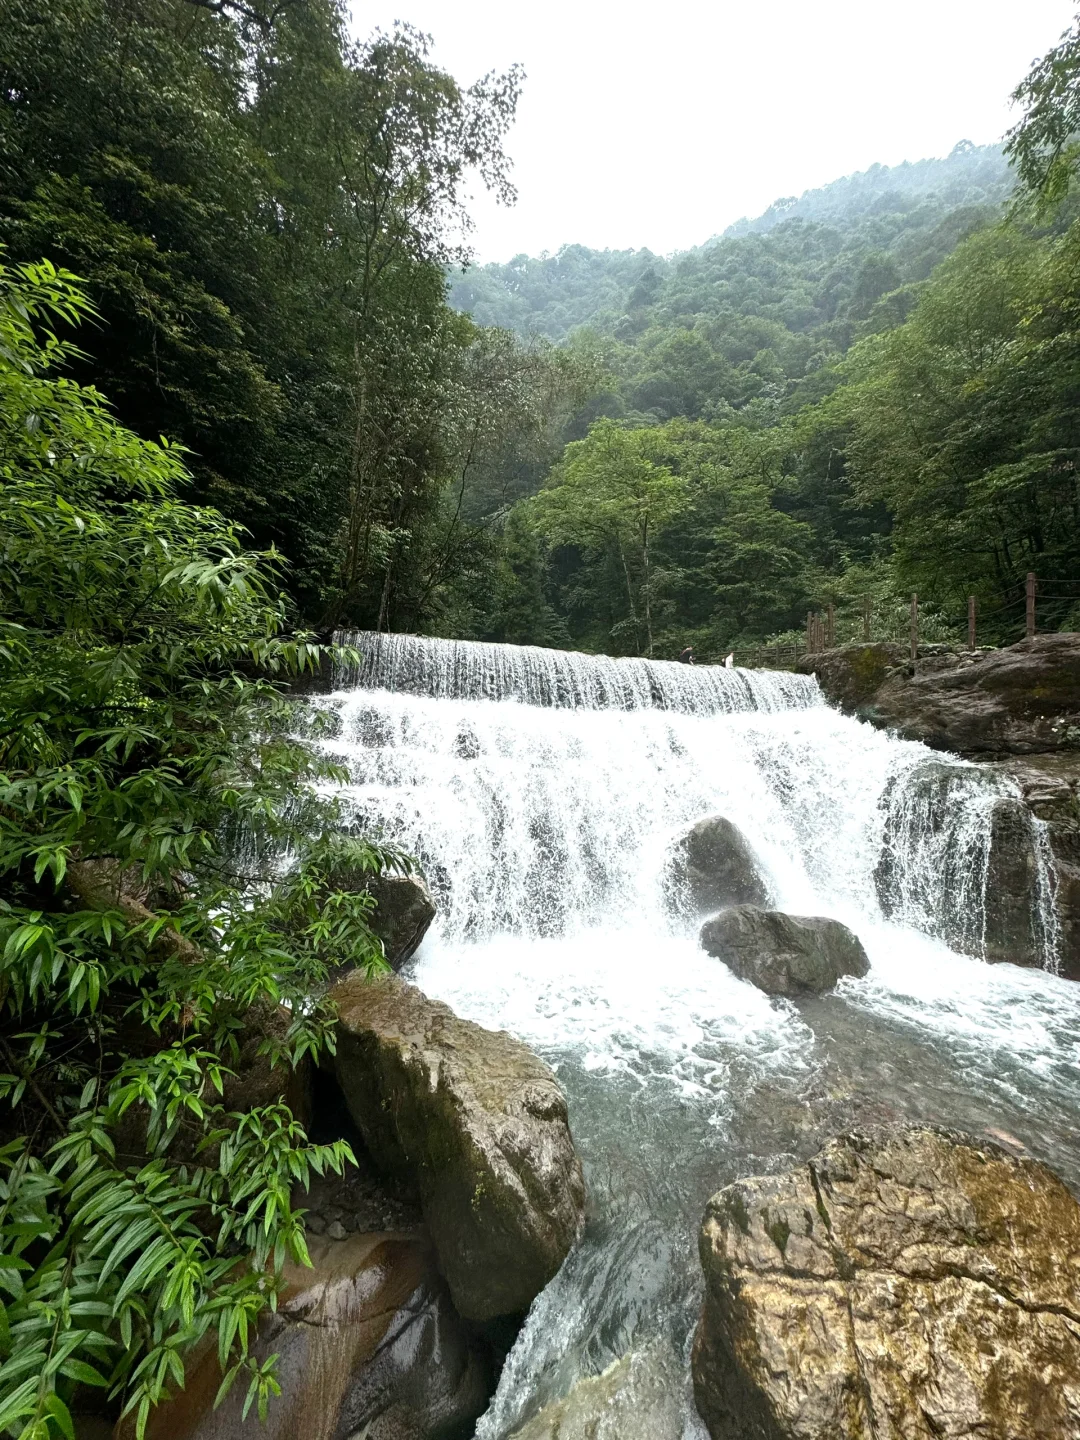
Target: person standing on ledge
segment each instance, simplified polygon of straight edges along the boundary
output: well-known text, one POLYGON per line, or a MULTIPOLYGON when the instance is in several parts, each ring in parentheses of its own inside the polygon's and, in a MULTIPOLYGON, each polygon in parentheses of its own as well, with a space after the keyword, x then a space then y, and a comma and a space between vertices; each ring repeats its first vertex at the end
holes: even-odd
POLYGON ((692 665, 696 663, 692 646, 687 646, 681 652, 678 658, 681 663, 692 665))

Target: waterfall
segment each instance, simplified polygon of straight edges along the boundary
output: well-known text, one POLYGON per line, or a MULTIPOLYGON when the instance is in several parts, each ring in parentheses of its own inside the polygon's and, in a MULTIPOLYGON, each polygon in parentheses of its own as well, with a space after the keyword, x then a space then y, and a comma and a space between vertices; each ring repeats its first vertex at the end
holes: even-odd
MULTIPOLYGON (((980 963, 982 951, 996 812, 1018 799, 1009 780, 878 731, 825 706, 813 678, 409 637, 341 636, 361 653, 316 705, 324 743, 350 776, 340 793, 349 822, 399 843, 421 859, 440 913, 410 972, 416 983, 469 1018, 519 1035, 554 1066, 569 1097, 572 1130, 585 1164, 591 1204, 586 1236, 530 1312, 477 1440, 503 1440, 539 1406, 629 1350, 662 1345, 682 1375, 699 1298, 695 1229, 707 1195, 737 1176, 786 1166, 844 1124, 899 1116, 1008 1132, 1080 1180, 1069 1115, 1076 1105, 1080 988, 1041 970, 980 963), (723 814, 739 826, 759 858, 778 908, 839 918, 859 933, 873 964, 870 975, 814 1002, 771 1001, 698 949, 694 927, 674 914, 664 884, 671 843, 707 814, 723 814)), ((1053 934, 1044 912, 1053 883, 1034 826, 1032 873, 1045 877, 1031 924, 1053 934)), ((698 1434, 689 1392, 681 1396, 682 1429, 649 1440, 682 1440, 698 1434)))
POLYGON ((376 688, 437 698, 511 700, 539 706, 575 709, 660 709, 697 714, 722 714, 751 710, 771 712, 822 704, 816 679, 785 673, 686 665, 631 657, 615 658, 541 648, 443 640, 370 632, 347 632, 335 637, 341 645, 357 650, 358 662, 339 665, 334 682, 345 688, 376 688))

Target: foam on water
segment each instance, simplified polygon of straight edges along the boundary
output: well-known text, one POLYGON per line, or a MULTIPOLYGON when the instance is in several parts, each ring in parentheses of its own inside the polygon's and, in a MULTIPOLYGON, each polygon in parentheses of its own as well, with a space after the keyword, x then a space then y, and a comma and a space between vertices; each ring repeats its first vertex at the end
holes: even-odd
MULTIPOLYGON (((685 1359, 701 1290, 693 1240, 707 1195, 739 1175, 787 1166, 843 1124, 879 1118, 921 1118, 1015 1135, 1076 1183, 1080 1169, 1073 1133, 1080 1085, 1080 988, 1044 972, 989 965, 947 949, 943 935, 977 950, 993 801, 1016 793, 1007 780, 881 733, 823 706, 814 682, 734 672, 382 637, 358 679, 384 688, 347 687, 319 702, 333 721, 327 745, 350 771, 343 797, 359 825, 376 827, 420 857, 438 900, 440 917, 412 967, 417 983, 470 1019, 517 1034, 554 1065, 566 1090, 590 1194, 587 1234, 529 1315, 477 1437, 501 1440, 540 1405, 628 1350, 661 1341, 685 1359), (733 819, 758 853, 778 908, 839 918, 860 934, 872 962, 871 974, 811 1003, 772 1001, 699 950, 693 926, 673 916, 663 882, 669 844, 699 818, 716 812, 733 819), (910 796, 931 763, 950 797, 944 821, 921 828, 910 796), (896 903, 888 920, 878 900, 885 849, 896 903)), ((698 1434, 689 1393, 684 1394, 680 1434, 698 1434)))

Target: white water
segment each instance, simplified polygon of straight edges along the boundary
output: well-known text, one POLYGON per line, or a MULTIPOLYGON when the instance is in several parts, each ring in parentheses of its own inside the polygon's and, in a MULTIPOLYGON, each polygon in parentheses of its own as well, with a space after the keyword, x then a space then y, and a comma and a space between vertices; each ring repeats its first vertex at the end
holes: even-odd
MULTIPOLYGON (((827 709, 812 679, 599 659, 520 649, 360 636, 366 658, 351 687, 321 702, 334 718, 329 746, 350 768, 344 796, 359 825, 374 825, 420 857, 440 904, 440 918, 413 965, 415 982, 473 1020, 517 1034, 554 1064, 566 1089, 591 1196, 586 1237, 532 1311, 477 1437, 500 1440, 541 1404, 625 1352, 660 1338, 685 1356, 698 1299, 695 1228, 707 1195, 736 1176, 784 1166, 815 1149, 826 1133, 856 1121, 907 1116, 1011 1133, 1075 1182, 1080 1171, 1073 1135, 1080 1085, 1080 988, 1045 972, 990 965, 953 953, 935 936, 949 935, 978 950, 991 804, 1010 787, 971 766, 949 761, 947 819, 929 834, 910 798, 931 755, 827 709), (698 949, 693 928, 673 918, 662 885, 667 849, 693 821, 716 812, 736 822, 759 855, 778 908, 839 918, 859 933, 873 962, 869 977, 801 1006, 769 1000, 698 949), (875 877, 888 831, 892 857, 894 922, 883 917, 875 877)), ((680 1433, 698 1434, 688 1395, 680 1433)), ((1045 933, 1049 878, 1035 901, 1045 933)))

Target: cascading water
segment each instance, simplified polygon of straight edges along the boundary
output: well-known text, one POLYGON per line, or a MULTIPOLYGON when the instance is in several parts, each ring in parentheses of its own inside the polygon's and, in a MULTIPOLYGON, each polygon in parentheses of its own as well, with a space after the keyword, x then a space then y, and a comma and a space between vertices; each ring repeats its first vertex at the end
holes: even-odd
POLYGON ((585 1237, 531 1311, 477 1437, 500 1440, 549 1399, 633 1348, 668 1357, 679 1417, 663 1440, 700 1435, 685 1381, 687 1348, 700 1298, 694 1237, 706 1197, 737 1176, 787 1167, 844 1124, 904 1116, 1016 1137, 1075 1184, 1080 1178, 1073 1119, 1080 1096, 1080 988, 1043 971, 987 965, 949 950, 940 936, 978 951, 993 802, 1011 794, 1009 782, 876 731, 825 707, 812 678, 388 636, 351 636, 363 659, 318 706, 329 715, 328 746, 349 768, 343 796, 360 826, 375 826, 421 858, 441 913, 412 967, 414 981, 470 1019, 517 1034, 553 1064, 568 1095, 572 1128, 585 1165, 591 1205, 585 1237), (858 932, 873 962, 870 975, 811 1002, 771 1001, 697 948, 695 928, 673 915, 663 887, 668 848, 696 819, 719 812, 738 824, 763 862, 776 906, 794 913, 833 915, 858 932), (944 770, 947 822, 931 824, 911 799, 930 763, 944 770))

